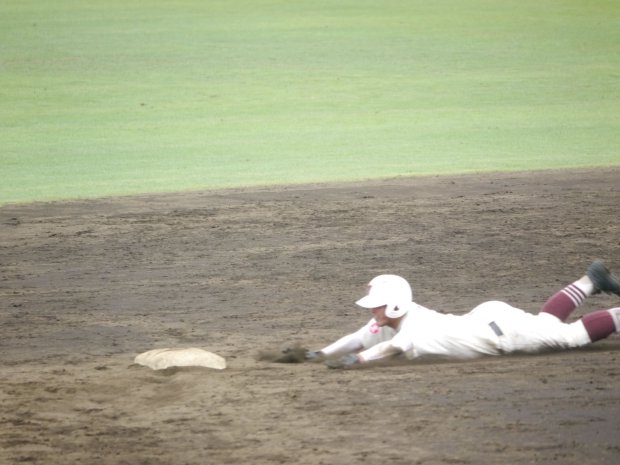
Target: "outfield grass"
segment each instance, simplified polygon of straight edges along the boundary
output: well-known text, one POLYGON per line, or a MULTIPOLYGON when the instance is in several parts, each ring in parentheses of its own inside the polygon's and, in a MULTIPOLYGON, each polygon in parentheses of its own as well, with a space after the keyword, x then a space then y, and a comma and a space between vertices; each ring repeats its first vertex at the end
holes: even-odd
POLYGON ((290 1, 122 0, 8 0, 0 3, 0 203, 212 188, 484 171, 620 165, 620 5, 619 1, 495 0, 302 0, 290 1))

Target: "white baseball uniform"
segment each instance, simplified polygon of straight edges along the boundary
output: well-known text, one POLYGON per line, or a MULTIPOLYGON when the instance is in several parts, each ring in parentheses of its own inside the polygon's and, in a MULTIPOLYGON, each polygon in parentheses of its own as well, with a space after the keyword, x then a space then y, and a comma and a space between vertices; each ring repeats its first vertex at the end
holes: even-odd
POLYGON ((455 359, 470 359, 486 355, 496 355, 519 352, 533 353, 551 349, 572 348, 590 344, 591 340, 581 320, 566 324, 551 314, 542 312, 535 315, 513 307, 501 301, 490 301, 481 304, 465 315, 443 314, 414 303, 402 320, 397 331, 387 326, 379 327, 373 317, 363 328, 342 338, 321 350, 328 357, 345 353, 361 351, 358 355, 365 361, 371 361, 402 352, 410 359, 433 357, 455 359))

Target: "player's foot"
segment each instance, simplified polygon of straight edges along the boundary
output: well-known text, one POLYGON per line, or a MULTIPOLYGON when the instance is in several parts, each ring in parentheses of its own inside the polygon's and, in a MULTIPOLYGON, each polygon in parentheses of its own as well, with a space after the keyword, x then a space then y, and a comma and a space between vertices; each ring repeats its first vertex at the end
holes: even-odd
POLYGON ((587 275, 595 286, 595 293, 603 292, 620 296, 620 281, 606 268, 602 262, 597 260, 590 265, 587 271, 587 275))

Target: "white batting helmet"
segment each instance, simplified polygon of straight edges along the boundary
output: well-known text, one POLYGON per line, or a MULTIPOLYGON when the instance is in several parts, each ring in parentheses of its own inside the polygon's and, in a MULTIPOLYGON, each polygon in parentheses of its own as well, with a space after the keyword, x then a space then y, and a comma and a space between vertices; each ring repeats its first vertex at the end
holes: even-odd
POLYGON ((356 304, 364 308, 372 309, 386 305, 386 316, 393 318, 397 318, 406 314, 411 306, 413 297, 412 290, 408 282, 403 278, 399 276, 386 274, 377 276, 370 281, 367 288, 367 295, 358 300, 356 304))

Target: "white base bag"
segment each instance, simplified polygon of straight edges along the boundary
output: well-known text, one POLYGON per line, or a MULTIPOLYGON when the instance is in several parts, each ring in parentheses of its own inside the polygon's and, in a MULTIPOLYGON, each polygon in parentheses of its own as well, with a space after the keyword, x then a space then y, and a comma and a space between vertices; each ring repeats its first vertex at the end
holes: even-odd
POLYGON ((140 354, 135 357, 134 363, 148 367, 154 370, 160 370, 172 367, 190 367, 194 366, 211 368, 213 369, 222 370, 226 368, 226 362, 224 358, 214 353, 198 348, 188 348, 184 349, 176 348, 164 348, 151 350, 140 354))

